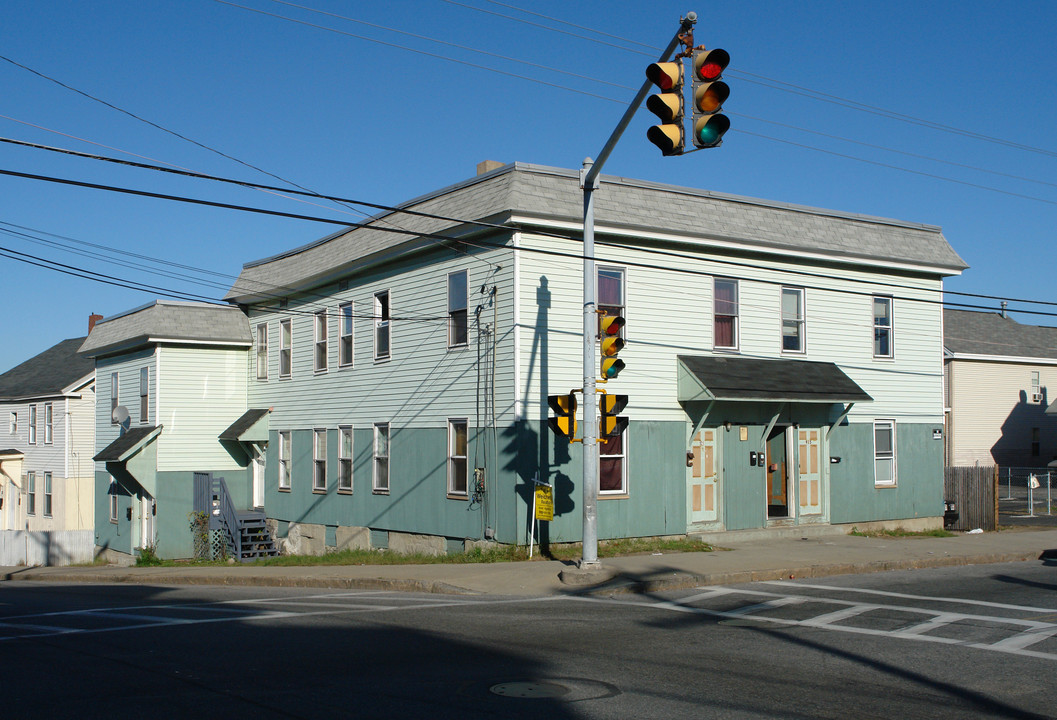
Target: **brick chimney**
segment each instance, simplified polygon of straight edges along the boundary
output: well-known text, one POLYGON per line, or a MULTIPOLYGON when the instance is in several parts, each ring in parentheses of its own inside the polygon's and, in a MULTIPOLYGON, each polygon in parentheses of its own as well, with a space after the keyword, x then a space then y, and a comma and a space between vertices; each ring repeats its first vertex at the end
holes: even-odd
POLYGON ((88 323, 88 329, 89 333, 90 333, 98 321, 102 320, 104 316, 94 313, 89 316, 88 323))
POLYGON ((504 166, 504 163, 491 160, 486 160, 477 164, 477 175, 479 176, 500 168, 504 166))

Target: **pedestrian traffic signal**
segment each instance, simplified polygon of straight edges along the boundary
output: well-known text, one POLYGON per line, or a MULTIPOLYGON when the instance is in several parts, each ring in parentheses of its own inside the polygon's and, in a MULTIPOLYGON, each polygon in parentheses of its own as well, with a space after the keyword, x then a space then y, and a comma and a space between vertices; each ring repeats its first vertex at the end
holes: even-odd
POLYGON ((627 427, 629 422, 627 417, 618 416, 628 404, 628 395, 622 395, 603 393, 599 399, 600 415, 599 438, 620 436, 627 427))
POLYGON ((720 48, 711 50, 694 50, 693 55, 693 73, 692 82, 693 102, 692 125, 692 141, 697 148, 707 148, 716 147, 722 144, 722 136, 730 127, 730 120, 719 112, 729 95, 729 86, 720 79, 730 60, 728 53, 720 48))
POLYGON ((571 392, 566 395, 554 395, 548 396, 548 404, 557 416, 548 418, 549 426, 558 436, 567 438, 570 442, 574 439, 576 431, 576 411, 577 403, 575 394, 571 392))
POLYGON ((626 320, 620 315, 603 315, 600 320, 600 340, 601 362, 600 369, 603 380, 615 379, 625 366, 624 361, 615 356, 624 348, 626 343, 621 336, 621 332, 626 320))
POLYGON ((646 68, 647 78, 662 91, 658 94, 648 96, 646 104, 648 109, 660 118, 661 124, 650 127, 647 132, 648 140, 660 148, 665 156, 682 154, 684 146, 684 109, 683 88, 684 84, 683 65, 681 61, 653 63, 646 68))

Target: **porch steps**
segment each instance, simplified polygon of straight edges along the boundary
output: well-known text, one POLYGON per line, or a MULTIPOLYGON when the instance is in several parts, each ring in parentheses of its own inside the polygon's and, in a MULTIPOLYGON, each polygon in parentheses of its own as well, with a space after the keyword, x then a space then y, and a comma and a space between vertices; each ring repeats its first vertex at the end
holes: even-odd
POLYGON ((279 556, 279 552, 272 537, 265 524, 265 514, 258 511, 241 511, 236 513, 237 519, 237 529, 240 539, 240 551, 229 544, 229 549, 234 557, 243 562, 265 557, 279 556))

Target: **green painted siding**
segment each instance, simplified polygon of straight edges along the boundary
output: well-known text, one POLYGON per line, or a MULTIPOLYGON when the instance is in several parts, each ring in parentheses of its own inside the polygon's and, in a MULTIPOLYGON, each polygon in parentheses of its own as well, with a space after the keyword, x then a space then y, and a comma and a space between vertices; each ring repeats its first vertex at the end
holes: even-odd
POLYGON ((132 522, 126 519, 128 510, 132 507, 132 499, 119 484, 115 488, 118 498, 118 519, 116 524, 110 521, 110 492, 111 476, 106 472, 95 472, 95 542, 98 547, 110 549, 131 555, 134 537, 132 522))
POLYGON ((833 523, 845 523, 941 516, 943 512, 943 444, 942 439, 933 439, 932 432, 939 424, 896 424, 897 483, 896 487, 878 487, 874 485, 873 423, 854 423, 837 428, 831 439, 829 455, 841 457, 841 463, 830 465, 830 483, 832 503, 831 517, 833 523))

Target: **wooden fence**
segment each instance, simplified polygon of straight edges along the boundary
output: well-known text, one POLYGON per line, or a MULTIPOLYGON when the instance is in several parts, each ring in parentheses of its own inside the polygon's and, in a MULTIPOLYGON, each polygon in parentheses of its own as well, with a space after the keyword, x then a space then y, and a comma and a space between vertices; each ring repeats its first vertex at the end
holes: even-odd
POLYGON ((949 529, 966 531, 978 528, 987 531, 997 530, 998 524, 998 482, 999 472, 997 466, 971 466, 967 467, 946 467, 944 485, 945 501, 955 503, 958 519, 947 525, 949 529))
POLYGON ((81 563, 87 563, 93 560, 95 547, 93 530, 48 531, 0 530, 0 566, 64 566, 81 563))

